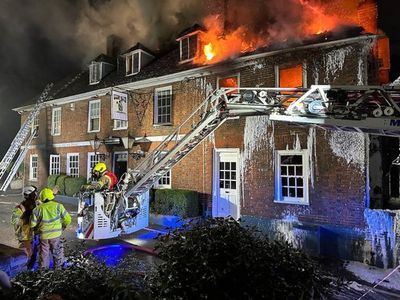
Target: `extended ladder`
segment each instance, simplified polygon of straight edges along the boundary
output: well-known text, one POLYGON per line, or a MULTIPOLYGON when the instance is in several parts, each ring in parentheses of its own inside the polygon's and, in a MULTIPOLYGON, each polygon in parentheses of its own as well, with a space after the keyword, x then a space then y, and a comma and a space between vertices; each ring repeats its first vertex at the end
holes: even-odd
POLYGON ((244 116, 267 115, 271 121, 280 121, 302 126, 312 125, 326 129, 361 132, 391 136, 400 136, 400 88, 391 86, 343 86, 315 85, 310 88, 223 88, 214 92, 171 134, 151 153, 144 160, 135 170, 131 171, 133 182, 129 186, 125 196, 137 196, 145 192, 177 163, 229 118, 244 116), (186 130, 187 134, 179 134, 186 130))
POLYGON ((32 110, 14 138, 8 150, 0 163, 0 181, 9 170, 9 173, 6 179, 1 186, 0 191, 5 191, 17 171, 25 156, 29 145, 33 138, 36 133, 36 130, 31 131, 32 124, 39 113, 44 101, 47 97, 50 90, 53 84, 48 84, 43 91, 32 110), (25 141, 25 147, 17 158, 13 164, 13 162, 16 155, 22 145, 25 141), (31 132, 31 135, 26 142, 28 135, 31 132))

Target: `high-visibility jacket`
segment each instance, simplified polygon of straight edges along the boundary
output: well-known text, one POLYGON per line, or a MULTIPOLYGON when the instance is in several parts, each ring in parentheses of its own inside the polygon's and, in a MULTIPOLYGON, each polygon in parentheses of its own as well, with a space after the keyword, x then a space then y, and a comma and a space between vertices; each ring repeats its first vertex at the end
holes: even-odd
POLYGON ((14 227, 15 235, 18 241, 23 241, 32 240, 33 238, 33 232, 31 228, 29 222, 28 224, 24 224, 24 222, 22 218, 21 218, 23 214, 23 211, 21 207, 22 203, 21 205, 16 206, 12 212, 11 223, 14 227))
POLYGON ((71 223, 71 217, 62 204, 52 200, 48 201, 49 200, 45 201, 34 209, 31 217, 30 224, 31 228, 35 228, 35 229, 39 234, 41 239, 53 239, 58 237, 62 235, 63 226, 65 227, 71 223))

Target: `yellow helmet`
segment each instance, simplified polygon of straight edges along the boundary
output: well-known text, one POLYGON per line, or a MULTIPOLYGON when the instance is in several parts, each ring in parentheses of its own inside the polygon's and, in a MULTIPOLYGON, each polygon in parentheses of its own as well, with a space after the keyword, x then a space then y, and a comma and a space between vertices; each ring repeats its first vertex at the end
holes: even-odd
POLYGON ((100 162, 96 164, 93 169, 93 172, 99 172, 100 174, 104 173, 107 169, 107 167, 105 163, 101 162, 100 162))
POLYGON ((42 189, 42 191, 41 191, 39 196, 39 200, 42 202, 46 200, 53 200, 55 197, 53 192, 51 188, 45 187, 47 188, 42 189))

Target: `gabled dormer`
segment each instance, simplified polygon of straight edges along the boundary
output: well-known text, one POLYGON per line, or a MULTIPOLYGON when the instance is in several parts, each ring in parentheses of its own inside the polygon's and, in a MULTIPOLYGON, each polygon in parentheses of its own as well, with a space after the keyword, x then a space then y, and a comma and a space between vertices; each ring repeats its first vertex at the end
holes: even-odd
POLYGON ((143 67, 144 67, 152 61, 155 57, 155 55, 148 49, 138 42, 135 46, 126 51, 123 55, 123 56, 125 60, 125 75, 128 76, 134 75, 140 72, 143 67))
POLYGON ((92 85, 97 84, 108 74, 115 68, 115 64, 114 59, 110 57, 103 54, 101 54, 89 64, 89 84, 92 85))
POLYGON ((191 27, 181 32, 176 40, 177 41, 179 42, 180 50, 180 63, 184 63, 192 61, 196 56, 198 52, 199 46, 199 33, 203 32, 202 28, 200 25, 196 24, 191 27))

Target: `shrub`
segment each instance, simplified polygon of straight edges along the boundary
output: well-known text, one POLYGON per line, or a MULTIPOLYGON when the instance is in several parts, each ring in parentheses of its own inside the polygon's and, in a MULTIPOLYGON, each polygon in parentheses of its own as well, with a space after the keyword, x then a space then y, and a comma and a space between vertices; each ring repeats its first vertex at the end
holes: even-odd
POLYGON ((84 177, 66 177, 65 180, 65 195, 69 196, 73 196, 75 194, 79 192, 80 187, 86 183, 87 181, 88 180, 84 177))
POLYGON ((53 188, 56 184, 57 178, 60 176, 58 175, 49 175, 47 181, 47 185, 48 187, 53 188))
POLYGON ((67 176, 68 175, 59 175, 56 180, 56 186, 57 184, 59 188, 59 192, 61 195, 65 195, 65 180, 67 176))
POLYGON ((200 208, 200 204, 198 194, 196 191, 185 190, 175 189, 159 189, 155 191, 154 200, 151 204, 151 212, 156 214, 173 215, 179 216, 183 218, 193 217, 201 215, 200 208))
POLYGON ((319 265, 300 251, 295 249, 288 243, 281 241, 270 241, 255 231, 241 226, 238 222, 232 219, 219 219, 207 219, 203 224, 189 225, 193 228, 178 229, 164 236, 160 237, 156 247, 163 262, 157 266, 156 272, 149 277, 150 286, 155 297, 165 299, 308 299, 319 298, 330 293, 331 287, 331 281, 322 270, 319 265))

